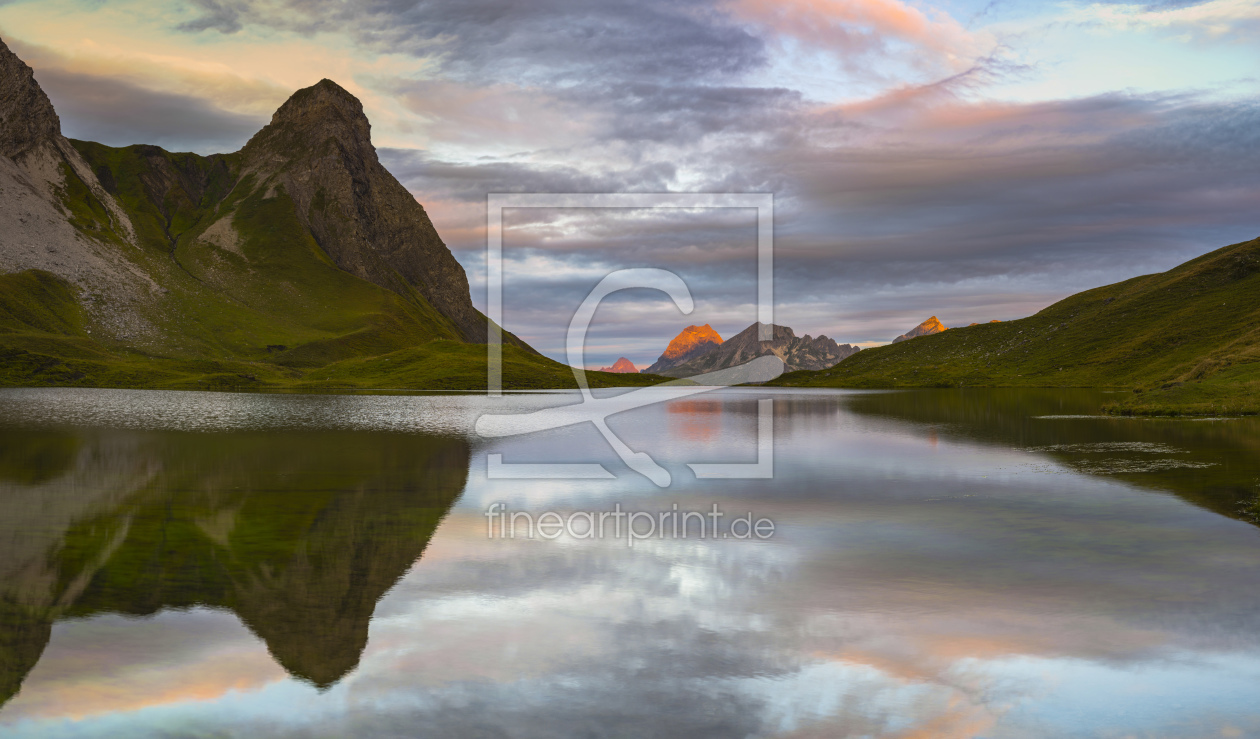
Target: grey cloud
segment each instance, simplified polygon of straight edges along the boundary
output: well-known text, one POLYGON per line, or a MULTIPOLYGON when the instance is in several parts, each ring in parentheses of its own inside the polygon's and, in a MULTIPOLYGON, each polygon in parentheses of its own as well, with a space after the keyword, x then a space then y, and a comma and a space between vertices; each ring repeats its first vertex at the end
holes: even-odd
POLYGON ((191 150, 202 154, 235 151, 268 122, 263 118, 243 115, 220 109, 205 99, 148 90, 121 80, 74 73, 55 68, 36 69, 36 77, 56 107, 66 136, 117 146, 145 143, 178 150, 191 150))
POLYGON ((601 193, 635 191, 655 192, 667 190, 676 174, 676 168, 668 162, 653 162, 625 172, 589 172, 576 166, 558 165, 537 165, 508 161, 492 161, 469 163, 456 163, 437 160, 421 150, 381 149, 380 154, 383 163, 398 179, 411 188, 441 193, 443 198, 483 203, 488 193, 519 193, 538 192, 601 193))
MULTIPOLYGON (((603 90, 609 111, 610 120, 605 134, 606 138, 634 142, 662 142, 684 146, 697 144, 706 136, 717 133, 759 137, 775 137, 779 126, 790 120, 803 104, 803 95, 788 89, 721 86, 630 84, 615 91, 603 90)), ((568 92, 568 97, 592 97, 592 91, 580 89, 568 92)))
POLYGON ((467 0, 461 3, 426 0, 380 0, 351 4, 330 0, 289 0, 282 2, 239 0, 189 0, 202 14, 181 26, 181 30, 234 32, 249 23, 309 33, 331 30, 351 33, 359 43, 377 48, 440 56, 447 74, 458 79, 510 81, 525 84, 583 84, 600 77, 608 79, 693 79, 738 74, 765 63, 763 41, 729 20, 707 0, 625 2, 574 0, 539 0, 527 4, 505 0, 467 0))
POLYGON ((198 18, 178 25, 178 30, 194 33, 209 30, 214 30, 226 34, 232 34, 241 30, 242 26, 241 20, 242 10, 239 3, 225 2, 218 0, 189 0, 190 4, 200 9, 201 14, 198 18))
MULTIPOLYGON (((784 120, 782 135, 745 150, 720 150, 704 154, 722 163, 707 170, 684 158, 677 166, 717 175, 697 189, 736 191, 768 189, 776 193, 776 285, 781 321, 801 332, 825 333, 842 341, 886 341, 934 313, 953 325, 982 320, 1019 318, 1077 291, 1169 268, 1198 254, 1260 235, 1260 105, 1207 103, 1188 97, 1113 96, 1025 106, 995 119, 983 115, 954 141, 942 140, 938 130, 878 129, 869 121, 839 118, 820 121, 803 115, 784 120), (852 146, 820 146, 815 141, 841 138, 848 128, 884 138, 859 137, 852 146)), ((752 256, 729 246, 741 238, 728 228, 661 222, 619 234, 590 223, 583 233, 532 247, 617 266, 661 265, 679 271, 703 299, 717 306, 746 305, 750 281, 741 268, 752 256)), ((516 313, 513 330, 539 337, 544 350, 561 347, 555 313, 567 314, 585 292, 576 284, 555 292, 540 285, 518 286, 519 304, 539 305, 538 311, 516 313)), ((605 340, 620 330, 625 348, 658 346, 692 319, 661 312, 653 321, 608 321, 605 340)), ((421 171, 413 182, 418 192, 444 192, 452 181, 472 182, 495 167, 447 164, 440 181, 421 171)), ((535 166, 519 162, 500 174, 525 177, 535 166)), ((720 307, 700 322, 723 323, 720 307)), ((721 331, 743 328, 732 318, 721 331)))

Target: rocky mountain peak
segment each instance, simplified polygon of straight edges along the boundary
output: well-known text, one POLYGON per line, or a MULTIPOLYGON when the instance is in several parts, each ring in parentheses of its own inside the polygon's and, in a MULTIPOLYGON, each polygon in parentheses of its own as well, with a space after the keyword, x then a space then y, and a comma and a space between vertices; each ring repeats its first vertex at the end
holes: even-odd
MULTIPOLYGON (((371 127, 358 98, 328 79, 296 92, 276 111, 270 124, 257 133, 242 150, 242 176, 253 176, 266 193, 286 195, 293 203, 299 220, 338 268, 406 297, 417 293, 455 326, 465 339, 481 344, 487 340, 487 320, 472 305, 466 274, 442 241, 422 205, 381 164, 371 140, 371 127)), ((521 341, 509 335, 504 339, 528 348, 521 341)))
POLYGON ((360 100, 330 79, 323 79, 315 85, 296 91, 274 114, 270 123, 255 135, 245 147, 246 152, 263 153, 259 150, 290 156, 317 150, 328 140, 334 140, 346 149, 375 160, 375 150, 371 142, 371 127, 360 100))
POLYGON ((60 122, 51 102, 35 79, 33 70, 8 48, 0 38, 0 154, 13 159, 40 143, 60 136, 60 122))
POLYGON ((932 316, 910 331, 894 339, 893 343, 897 343, 922 336, 945 332, 947 329, 939 320, 936 316, 932 316))
POLYGON ((656 362, 643 372, 659 373, 695 358, 723 344, 722 338, 709 324, 701 326, 691 325, 682 330, 668 345, 656 362))
POLYGON ((692 325, 685 328, 670 342, 662 356, 669 359, 675 359, 693 350, 698 346, 707 343, 720 345, 723 341, 722 337, 708 324, 701 326, 692 325))
POLYGON ((611 367, 601 367, 599 371, 613 373, 638 373, 639 371, 633 363, 625 357, 620 357, 611 367))
POLYGON ((789 326, 771 325, 773 340, 760 341, 761 323, 754 323, 722 344, 676 366, 667 368, 659 373, 677 377, 692 376, 743 365, 759 357, 773 354, 783 360, 789 371, 805 369, 815 370, 828 368, 859 351, 857 347, 839 344, 824 335, 814 339, 808 335, 798 337, 789 326))

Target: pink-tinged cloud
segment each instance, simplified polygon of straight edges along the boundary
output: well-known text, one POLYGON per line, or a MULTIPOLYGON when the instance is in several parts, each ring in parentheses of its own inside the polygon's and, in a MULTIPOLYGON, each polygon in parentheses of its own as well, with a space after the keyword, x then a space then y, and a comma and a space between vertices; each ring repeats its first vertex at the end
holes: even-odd
POLYGON ((987 33, 972 33, 944 12, 930 14, 898 0, 734 0, 730 7, 736 16, 761 26, 775 33, 794 38, 802 43, 843 56, 854 52, 863 53, 886 46, 891 42, 907 43, 922 51, 931 51, 936 61, 959 70, 969 65, 972 60, 990 51, 995 44, 987 33))

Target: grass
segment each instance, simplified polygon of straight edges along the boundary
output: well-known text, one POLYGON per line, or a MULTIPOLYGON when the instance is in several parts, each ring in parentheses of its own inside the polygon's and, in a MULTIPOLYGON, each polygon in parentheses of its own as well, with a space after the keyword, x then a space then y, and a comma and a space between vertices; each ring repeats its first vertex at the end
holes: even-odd
MULTIPOLYGON (((133 298, 125 309, 148 324, 141 336, 116 336, 80 303, 76 288, 52 274, 34 271, 0 277, 0 386, 69 386, 223 389, 270 388, 378 388, 475 390, 486 386, 486 346, 461 343, 459 329, 414 290, 403 294, 380 287, 338 268, 306 229, 282 185, 241 174, 236 157, 170 153, 153 146, 110 147, 76 140, 76 145, 105 187, 127 211, 136 230, 137 244, 129 244, 115 231, 108 210, 71 171, 60 195, 69 217, 83 233, 118 245, 122 253, 160 288, 133 298)), ((508 389, 577 387, 571 368, 505 342, 503 384, 508 389)), ((595 387, 656 384, 670 378, 591 372, 588 381, 595 387)))
MULTIPOLYGON (((71 171, 61 194, 66 211, 82 232, 117 244, 132 263, 162 288, 126 306, 151 328, 142 336, 115 337, 83 308, 72 285, 48 273, 34 272, 0 276, 0 386, 69 386, 223 389, 274 388, 378 388, 474 390, 486 386, 486 346, 461 343, 459 329, 415 291, 403 294, 380 287, 338 268, 306 229, 282 186, 240 172, 236 155, 206 157, 168 152, 153 146, 110 147, 76 140, 76 145, 105 187, 127 211, 136 230, 138 245, 127 244, 113 229, 108 211, 71 171)), ((576 388, 571 368, 524 349, 505 343, 503 381, 506 389, 576 388)), ((589 373, 589 383, 596 387, 655 384, 669 377, 589 373)))
POLYGON ((1014 321, 961 328, 864 351, 825 371, 788 373, 771 384, 783 386, 883 388, 896 387, 1106 387, 1138 390, 1130 398, 1107 405, 1115 413, 1254 413, 1260 411, 1260 243, 1259 239, 1222 248, 1164 273, 1148 275, 1074 295, 1030 317, 1014 321))
MULTIPOLYGON (((361 329, 355 321, 348 322, 349 333, 313 341, 293 349, 259 353, 257 358, 172 357, 103 345, 89 335, 72 285, 49 272, 31 271, 0 276, 0 386, 56 386, 194 389, 369 388, 470 390, 486 388, 487 347, 465 343, 418 329, 427 325, 416 315, 411 326, 403 322, 412 309, 400 297, 372 286, 366 291, 361 329), (377 305, 376 314, 367 309, 377 305)), ((511 345, 503 345, 503 386, 507 389, 576 388, 570 367, 511 345)), ((654 375, 587 372, 591 387, 638 386, 667 382, 671 379, 654 375)), ((338 271, 333 279, 353 278, 338 271)))

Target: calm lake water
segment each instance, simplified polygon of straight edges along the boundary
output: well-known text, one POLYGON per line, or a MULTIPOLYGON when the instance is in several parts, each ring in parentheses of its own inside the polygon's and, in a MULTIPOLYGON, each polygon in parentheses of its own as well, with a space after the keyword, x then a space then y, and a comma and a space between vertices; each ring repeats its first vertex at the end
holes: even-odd
POLYGON ((1260 737, 1260 484, 1260 420, 1148 420, 1093 417, 1106 395, 1091 392, 945 390, 886 393, 726 390, 645 407, 610 418, 611 431, 672 473, 665 489, 627 468, 590 424, 489 441, 471 432, 478 415, 573 404, 570 393, 533 393, 499 399, 454 395, 308 395, 42 389, 0 391, 0 735, 7 737, 1020 737, 1260 737), (766 539, 705 538, 488 538, 486 508, 496 502, 518 512, 710 511, 774 521, 766 539), (696 479, 687 463, 755 461, 760 398, 773 398, 774 479, 696 479), (508 463, 600 462, 616 479, 487 479, 488 453, 508 463))

